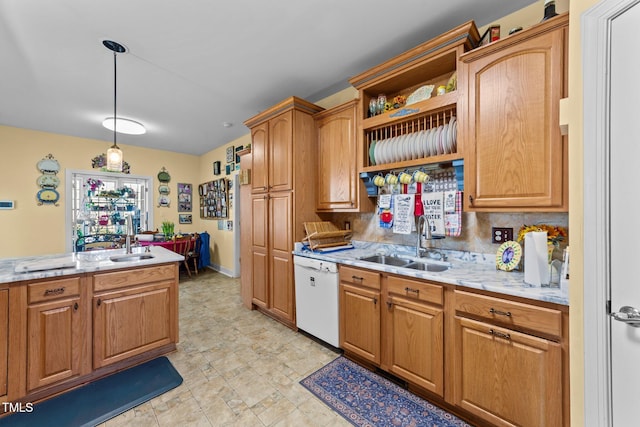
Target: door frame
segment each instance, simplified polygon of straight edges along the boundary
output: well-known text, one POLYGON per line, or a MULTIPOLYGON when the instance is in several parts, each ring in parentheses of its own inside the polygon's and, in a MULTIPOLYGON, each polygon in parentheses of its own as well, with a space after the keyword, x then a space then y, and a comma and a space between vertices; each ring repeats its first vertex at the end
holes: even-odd
POLYGON ((581 16, 583 71, 583 139, 584 159, 583 173, 584 213, 583 322, 584 356, 584 417, 585 427, 612 425, 611 346, 609 307, 611 290, 610 275, 610 196, 608 191, 610 184, 610 84, 608 78, 610 74, 611 27, 614 19, 639 2, 640 0, 602 0, 581 16))

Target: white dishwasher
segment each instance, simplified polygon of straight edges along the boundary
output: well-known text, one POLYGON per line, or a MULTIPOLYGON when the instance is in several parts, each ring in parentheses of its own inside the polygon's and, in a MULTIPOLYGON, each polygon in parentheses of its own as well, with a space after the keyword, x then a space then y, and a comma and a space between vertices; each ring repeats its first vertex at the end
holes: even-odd
POLYGON ((337 264, 330 262, 298 256, 294 256, 295 285, 296 299, 296 327, 326 342, 335 347, 339 347, 339 278, 337 264))

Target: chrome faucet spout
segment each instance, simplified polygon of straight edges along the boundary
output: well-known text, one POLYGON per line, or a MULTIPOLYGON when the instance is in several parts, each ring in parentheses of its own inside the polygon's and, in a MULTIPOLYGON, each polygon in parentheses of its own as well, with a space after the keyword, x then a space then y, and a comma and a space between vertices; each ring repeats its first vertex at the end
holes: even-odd
POLYGON ((132 217, 131 215, 127 215, 125 220, 126 224, 126 230, 125 245, 127 255, 132 253, 131 239, 131 235, 133 234, 133 224, 132 217))
MULTIPOLYGON (((426 240, 430 240, 443 238, 445 236, 433 236, 430 223, 426 215, 422 215, 418 218, 417 231, 416 257, 422 257, 427 254, 436 255, 438 260, 447 261, 447 256, 441 251, 436 249, 430 248, 422 243, 426 240)), ((432 255, 429 256, 433 258, 432 255)))

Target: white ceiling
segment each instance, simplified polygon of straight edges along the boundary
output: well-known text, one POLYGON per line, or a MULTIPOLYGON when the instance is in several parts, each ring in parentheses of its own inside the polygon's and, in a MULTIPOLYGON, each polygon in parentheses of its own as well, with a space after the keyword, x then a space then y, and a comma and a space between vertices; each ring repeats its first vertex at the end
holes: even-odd
POLYGON ((113 134, 101 126, 102 119, 113 115, 113 54, 100 43, 105 37, 129 47, 129 53, 118 55, 118 116, 142 122, 149 131, 143 136, 118 135, 118 143, 200 155, 248 133, 243 121, 285 98, 294 95, 314 102, 347 87, 349 78, 471 19, 480 27, 534 2, 536 0, 394 0, 227 0, 0 0, 0 124, 107 141, 113 141, 113 134), (231 122, 233 126, 226 128, 222 122, 231 122))

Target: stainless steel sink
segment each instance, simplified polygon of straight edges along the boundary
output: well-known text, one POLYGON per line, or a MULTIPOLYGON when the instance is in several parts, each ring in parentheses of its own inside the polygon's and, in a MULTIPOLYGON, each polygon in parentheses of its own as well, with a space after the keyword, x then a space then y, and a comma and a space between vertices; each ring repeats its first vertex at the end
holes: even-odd
POLYGON ((448 270, 450 266, 442 264, 428 263, 418 262, 414 262, 404 266, 405 268, 409 268, 417 270, 432 272, 440 272, 448 270))
POLYGON ((130 262, 151 259, 155 257, 155 256, 151 254, 127 254, 123 255, 115 255, 110 257, 109 259, 114 262, 130 262))
POLYGON ((412 262, 411 260, 397 257, 395 256, 379 255, 370 256, 361 258, 359 259, 362 261, 372 262, 380 264, 396 266, 404 266, 412 262))

